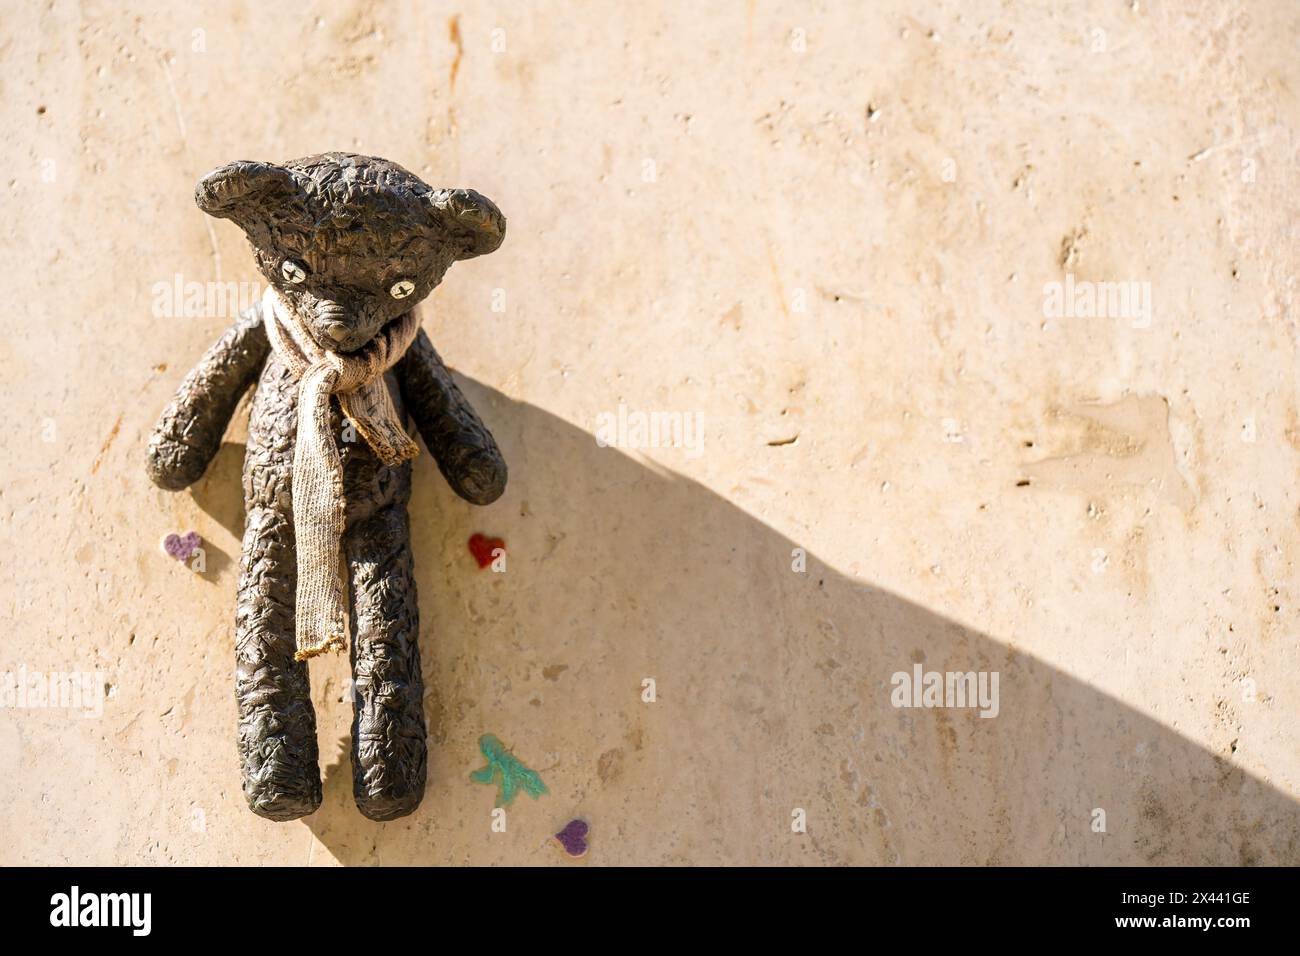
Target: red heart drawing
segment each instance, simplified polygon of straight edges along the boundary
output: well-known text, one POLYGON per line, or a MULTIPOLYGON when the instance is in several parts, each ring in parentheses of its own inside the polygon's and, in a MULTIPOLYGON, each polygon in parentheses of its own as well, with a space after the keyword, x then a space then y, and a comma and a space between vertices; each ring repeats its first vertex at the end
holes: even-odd
POLYGON ((475 559, 480 569, 487 568, 494 561, 494 551, 499 548, 505 550, 505 542, 500 538, 489 538, 479 533, 475 533, 468 541, 469 550, 475 559))

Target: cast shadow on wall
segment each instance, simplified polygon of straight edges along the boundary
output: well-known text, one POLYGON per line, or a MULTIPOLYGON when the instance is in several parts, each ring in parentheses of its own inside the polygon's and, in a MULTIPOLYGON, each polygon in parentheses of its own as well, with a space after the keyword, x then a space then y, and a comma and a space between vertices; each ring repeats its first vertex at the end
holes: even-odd
MULTIPOLYGON (((1005 644, 833 569, 808 554, 806 573, 792 572, 793 542, 706 488, 597 443, 590 433, 470 381, 462 385, 497 436, 511 466, 510 488, 490 524, 508 540, 509 571, 456 585, 441 543, 478 529, 476 516, 442 488, 413 509, 430 751, 428 791, 415 815, 384 825, 362 819, 352 802, 346 740, 335 763, 324 766, 325 804, 304 822, 344 864, 436 864, 456 862, 437 819, 458 789, 480 791, 485 831, 491 792, 468 782, 477 735, 490 730, 507 739, 526 719, 536 750, 559 754, 547 777, 557 830, 576 810, 608 841, 593 847, 592 862, 928 864, 1268 864, 1300 862, 1300 810, 1289 796, 1118 700, 1005 644), (972 710, 895 708, 890 676, 920 663, 926 671, 998 671, 999 714, 987 720, 972 710), (646 676, 655 678, 658 701, 646 705, 639 696, 646 676), (806 811, 807 834, 791 834, 793 807, 806 811), (1096 809, 1105 812, 1105 833, 1093 832, 1096 809), (640 851, 617 847, 630 834, 640 851)), ((416 471, 416 481, 441 481, 427 460, 416 471)), ((323 741, 323 762, 335 756, 323 741)))

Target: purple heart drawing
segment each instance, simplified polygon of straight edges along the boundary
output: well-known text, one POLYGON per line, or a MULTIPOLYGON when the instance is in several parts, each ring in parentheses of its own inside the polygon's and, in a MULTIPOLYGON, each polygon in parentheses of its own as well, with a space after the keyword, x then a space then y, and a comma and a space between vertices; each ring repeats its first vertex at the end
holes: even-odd
POLYGON ((583 856, 588 851, 587 835, 589 831, 588 823, 580 819, 575 819, 570 822, 559 832, 554 835, 567 854, 575 858, 583 856))
POLYGON ((174 533, 168 534, 163 540, 162 544, 164 552, 179 561, 186 561, 200 548, 202 538, 196 532, 192 531, 183 536, 174 533))

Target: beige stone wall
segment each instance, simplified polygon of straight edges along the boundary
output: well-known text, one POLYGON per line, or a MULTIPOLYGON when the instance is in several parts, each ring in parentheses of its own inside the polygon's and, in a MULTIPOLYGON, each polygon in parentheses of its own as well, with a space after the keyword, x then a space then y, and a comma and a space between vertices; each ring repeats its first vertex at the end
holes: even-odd
POLYGON ((88 672, 110 689, 98 717, 52 706, 0 711, 0 863, 563 863, 548 836, 575 815, 592 824, 590 863, 1216 863, 1300 861, 1296 554, 1300 450, 1295 299, 1300 8, 1290 3, 856 3, 606 4, 270 3, 9 3, 3 11, 3 117, 8 159, 0 210, 9 295, 0 354, 7 418, 0 467, 2 673, 88 672), (190 195, 204 171, 235 158, 282 160, 333 148, 388 156, 435 184, 473 186, 497 201, 511 224, 498 254, 455 266, 426 309, 425 326, 498 436, 512 468, 507 495, 476 510, 451 495, 426 454, 417 463, 413 513, 429 726, 430 785, 418 814, 387 826, 364 821, 350 802, 344 660, 313 663, 326 804, 306 821, 272 825, 244 808, 234 741, 233 609, 239 550, 244 409, 205 479, 181 495, 155 491, 142 471, 147 431, 184 373, 229 321, 216 306, 188 317, 155 286, 257 279, 238 229, 201 216, 190 195), (1000 713, 892 707, 891 674, 930 670, 999 672, 1000 713), (492 791, 468 781, 481 733, 495 733, 544 776, 551 794, 511 806, 505 835, 489 831, 492 791), (599 448, 596 417, 620 407, 702 415, 702 450, 599 448), (1044 315, 1046 284, 1148 282, 1151 307, 1097 317, 1044 315), (160 537, 192 528, 207 541, 207 571, 196 574, 159 554, 160 537), (479 572, 464 545, 476 530, 508 540, 508 572, 479 572))

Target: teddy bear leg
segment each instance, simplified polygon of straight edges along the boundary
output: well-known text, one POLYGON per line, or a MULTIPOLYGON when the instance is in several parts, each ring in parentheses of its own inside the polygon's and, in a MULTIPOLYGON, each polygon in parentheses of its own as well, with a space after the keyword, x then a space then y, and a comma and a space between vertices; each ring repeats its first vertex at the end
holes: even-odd
POLYGON ((238 706, 238 737, 245 797, 253 812, 270 820, 287 821, 312 813, 320 806, 322 796, 318 762, 315 716, 311 701, 307 663, 295 661, 295 616, 296 558, 292 515, 279 507, 254 507, 248 511, 241 561, 236 633, 236 691, 238 706))
POLYGON ((384 821, 407 815, 417 808, 425 790, 427 755, 419 645, 419 618, 406 506, 401 502, 385 505, 348 528, 344 543, 352 591, 352 658, 354 690, 353 750, 354 797, 360 811, 371 820, 384 821))

